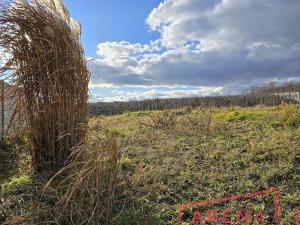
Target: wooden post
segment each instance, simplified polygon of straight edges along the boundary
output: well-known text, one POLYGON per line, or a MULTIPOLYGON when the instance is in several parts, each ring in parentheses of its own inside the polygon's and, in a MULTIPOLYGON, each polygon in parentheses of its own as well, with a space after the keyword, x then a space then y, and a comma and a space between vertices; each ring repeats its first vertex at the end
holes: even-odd
POLYGON ((1 135, 1 140, 5 139, 4 138, 5 127, 4 114, 4 88, 5 84, 4 86, 4 80, 2 80, 0 81, 1 85, 0 83, 1 91, 1 126, 2 130, 1 135))

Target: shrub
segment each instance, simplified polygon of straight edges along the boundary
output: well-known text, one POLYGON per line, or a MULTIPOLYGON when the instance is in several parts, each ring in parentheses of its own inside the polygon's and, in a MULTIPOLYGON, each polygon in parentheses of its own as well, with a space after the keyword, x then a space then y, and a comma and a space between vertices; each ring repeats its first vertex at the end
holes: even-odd
POLYGON ((146 123, 141 122, 142 127, 143 126, 150 127, 155 129, 159 129, 166 130, 172 128, 174 128, 176 125, 178 116, 175 112, 169 111, 163 111, 155 113, 149 115, 148 120, 150 122, 146 123))
POLYGON ((213 124, 212 111, 211 109, 206 109, 208 110, 202 109, 200 111, 194 112, 190 111, 192 112, 186 117, 187 119, 187 123, 189 126, 193 131, 202 132, 208 133, 212 131, 213 124))

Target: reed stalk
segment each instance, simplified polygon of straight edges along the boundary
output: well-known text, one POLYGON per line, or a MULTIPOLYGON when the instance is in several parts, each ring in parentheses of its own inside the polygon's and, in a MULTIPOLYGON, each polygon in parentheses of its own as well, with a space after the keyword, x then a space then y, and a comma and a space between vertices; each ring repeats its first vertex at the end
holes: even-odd
POLYGON ((24 127, 28 135, 28 140, 34 168, 39 172, 48 171, 57 171, 66 164, 74 148, 83 144, 85 139, 88 110, 88 89, 89 75, 84 54, 83 48, 80 42, 78 24, 63 15, 61 11, 55 10, 55 5, 50 6, 43 1, 20 0, 0 7, 0 50, 5 52, 8 57, 5 64, 0 71, 0 75, 8 77, 9 87, 6 94, 13 98, 14 110, 12 121, 20 127, 24 127))

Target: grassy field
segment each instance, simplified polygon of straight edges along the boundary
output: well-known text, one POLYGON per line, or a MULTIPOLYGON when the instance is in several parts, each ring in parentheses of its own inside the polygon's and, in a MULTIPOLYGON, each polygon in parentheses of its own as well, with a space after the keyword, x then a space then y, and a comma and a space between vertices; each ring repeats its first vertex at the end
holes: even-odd
MULTIPOLYGON (((120 163, 121 171, 116 191, 114 224, 128 225, 141 224, 177 224, 178 205, 221 197, 268 189, 274 187, 279 189, 281 224, 293 224, 293 209, 300 203, 300 107, 295 105, 281 105, 274 107, 235 108, 191 109, 181 109, 162 112, 154 111, 133 112, 115 116, 108 116, 91 118, 90 124, 98 123, 104 129, 108 129, 117 134, 122 154, 120 163)), ((13 176, 0 176, 3 189, 15 188, 28 180, 22 171, 13 176)), ((272 209, 272 198, 251 198, 248 203, 251 208, 265 208, 269 213, 272 209)), ((191 210, 185 210, 184 215, 184 224, 189 224, 193 215, 191 210)), ((235 207, 236 202, 226 204, 226 207, 235 207)), ((267 217, 268 225, 272 218, 267 217)), ((6 171, 2 167, 0 172, 6 171)))

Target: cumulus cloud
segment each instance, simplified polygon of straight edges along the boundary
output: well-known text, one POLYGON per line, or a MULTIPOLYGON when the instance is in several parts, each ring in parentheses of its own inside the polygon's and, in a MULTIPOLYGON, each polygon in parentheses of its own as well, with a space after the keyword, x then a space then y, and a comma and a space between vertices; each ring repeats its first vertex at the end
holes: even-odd
POLYGON ((98 48, 97 52, 99 56, 106 57, 114 57, 129 56, 133 54, 143 53, 147 51, 151 50, 149 45, 142 45, 138 43, 134 44, 129 43, 129 42, 122 41, 120 42, 104 42, 99 44, 97 48, 98 48))
POLYGON ((167 0, 162 3, 152 11, 146 21, 154 31, 160 31, 163 41, 166 46, 176 46, 184 43, 189 40, 198 40, 202 42, 201 48, 207 49, 214 48, 238 48, 245 47, 247 43, 264 41, 275 42, 280 42, 280 44, 293 44, 298 41, 300 36, 299 25, 297 21, 299 17, 300 2, 296 0, 290 0, 286 1, 278 0, 228 0, 218 1, 196 0, 167 0))
MULTIPOLYGON (((117 85, 178 85, 205 86, 211 88, 222 86, 225 93, 229 93, 232 89, 241 90, 250 84, 256 84, 270 80, 288 80, 300 76, 300 25, 298 21, 300 17, 300 1, 294 0, 165 0, 152 10, 146 21, 151 31, 160 33, 160 38, 147 44, 131 43, 125 41, 119 42, 109 42, 99 43, 97 51, 99 59, 90 62, 89 67, 92 73, 92 83, 117 85)), ((151 91, 146 95, 151 98, 151 91)))

